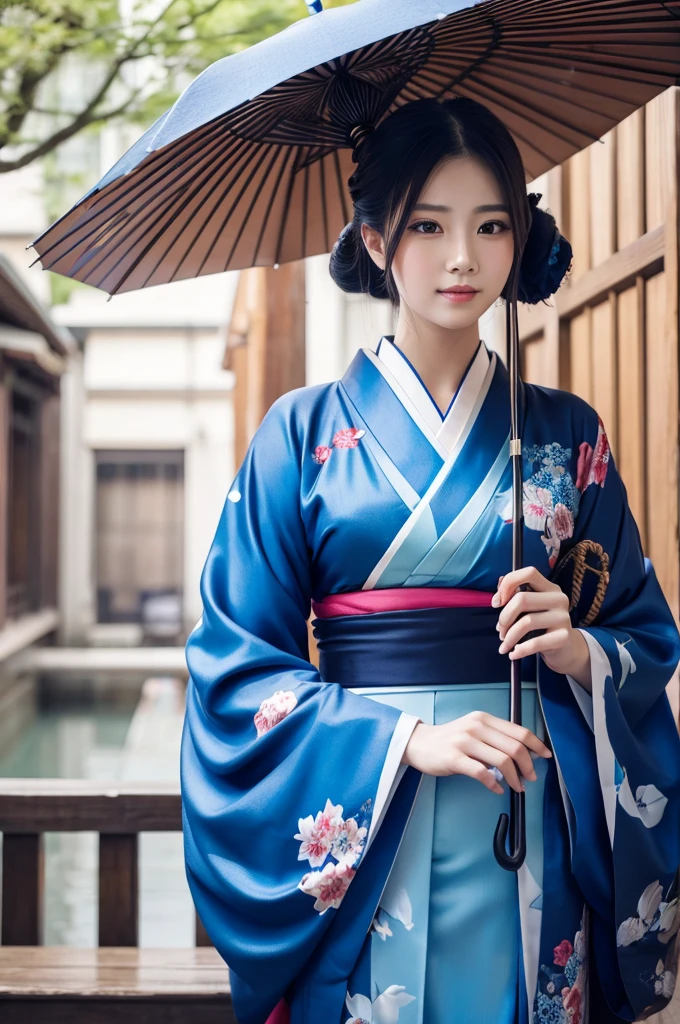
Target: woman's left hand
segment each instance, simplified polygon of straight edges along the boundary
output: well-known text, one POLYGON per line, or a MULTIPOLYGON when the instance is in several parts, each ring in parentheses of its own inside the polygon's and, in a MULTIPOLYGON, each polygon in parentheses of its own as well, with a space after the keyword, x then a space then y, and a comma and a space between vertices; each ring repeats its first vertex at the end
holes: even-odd
POLYGON ((589 648, 581 632, 572 626, 569 614, 569 599, 558 586, 547 579, 534 567, 526 567, 502 576, 492 602, 492 607, 502 607, 497 626, 501 640, 500 653, 508 653, 511 660, 539 653, 549 668, 556 672, 569 675, 589 690, 591 679, 589 648), (542 635, 523 641, 525 634, 536 630, 545 630, 542 635), (517 590, 522 584, 528 584, 532 590, 524 591, 517 590))

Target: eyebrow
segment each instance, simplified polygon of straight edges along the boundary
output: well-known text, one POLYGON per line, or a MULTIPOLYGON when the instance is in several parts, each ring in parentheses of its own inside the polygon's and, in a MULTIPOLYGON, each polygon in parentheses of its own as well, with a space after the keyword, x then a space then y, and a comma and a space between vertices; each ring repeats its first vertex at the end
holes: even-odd
MULTIPOLYGON (((414 206, 414 210, 425 210, 433 212, 438 212, 447 213, 452 212, 451 208, 445 205, 421 203, 414 206)), ((473 212, 478 213, 500 212, 509 213, 508 208, 502 204, 487 204, 476 207, 473 212)))

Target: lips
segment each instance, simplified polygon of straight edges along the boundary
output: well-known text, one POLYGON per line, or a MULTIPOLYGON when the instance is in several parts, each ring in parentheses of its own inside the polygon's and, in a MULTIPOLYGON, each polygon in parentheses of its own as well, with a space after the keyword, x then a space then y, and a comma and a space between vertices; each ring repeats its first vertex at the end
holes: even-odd
POLYGON ((478 290, 470 286, 453 286, 440 292, 443 294, 477 294, 478 290))

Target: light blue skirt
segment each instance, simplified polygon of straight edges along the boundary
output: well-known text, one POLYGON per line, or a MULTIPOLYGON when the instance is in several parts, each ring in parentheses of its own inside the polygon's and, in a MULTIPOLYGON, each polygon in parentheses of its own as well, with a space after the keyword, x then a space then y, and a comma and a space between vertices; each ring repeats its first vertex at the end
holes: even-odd
MULTIPOLYGON (((493 793, 476 780, 460 775, 437 777, 424 775, 394 864, 385 887, 371 933, 371 961, 373 1024, 523 1024, 529 1020, 525 961, 540 932, 543 876, 543 795, 547 760, 534 756, 537 781, 526 780, 527 870, 519 875, 505 870, 496 863, 492 843, 500 813, 509 809, 509 788, 503 780, 504 796, 493 793)), ((441 724, 479 709, 507 720, 509 701, 509 683, 496 683, 357 688, 363 694, 415 715, 430 724, 441 724)), ((524 682, 522 697, 522 721, 542 739, 546 738, 535 682, 524 682)), ((529 976, 535 977, 535 964, 531 962, 529 976)))

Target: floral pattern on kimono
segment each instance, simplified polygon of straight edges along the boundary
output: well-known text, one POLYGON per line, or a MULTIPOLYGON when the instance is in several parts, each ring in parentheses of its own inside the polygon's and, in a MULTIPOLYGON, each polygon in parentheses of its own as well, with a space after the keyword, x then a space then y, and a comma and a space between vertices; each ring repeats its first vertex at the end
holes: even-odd
POLYGON ((328 798, 325 807, 314 816, 298 819, 299 832, 293 837, 300 841, 299 860, 308 860, 312 868, 321 868, 304 874, 298 886, 302 892, 315 897, 314 909, 321 914, 332 908, 339 907, 356 872, 356 867, 364 851, 372 813, 372 799, 367 800, 355 816, 345 819, 342 805, 334 805, 328 798))
POLYGON ((583 1024, 587 993, 588 971, 588 961, 586 935, 586 912, 584 912, 580 928, 576 933, 573 943, 568 939, 563 939, 553 951, 553 966, 540 965, 539 980, 535 1017, 535 1024, 583 1024))
POLYGON ((654 972, 640 978, 653 989, 654 995, 669 999, 673 994, 677 979, 678 945, 678 934, 680 930, 680 895, 671 896, 671 891, 678 892, 678 878, 665 895, 658 879, 646 886, 639 900, 636 915, 623 921, 617 930, 617 946, 624 947, 640 943, 658 945, 659 959, 654 972))

